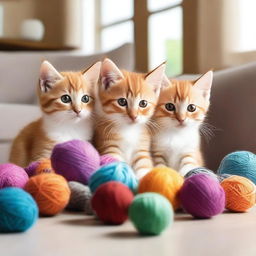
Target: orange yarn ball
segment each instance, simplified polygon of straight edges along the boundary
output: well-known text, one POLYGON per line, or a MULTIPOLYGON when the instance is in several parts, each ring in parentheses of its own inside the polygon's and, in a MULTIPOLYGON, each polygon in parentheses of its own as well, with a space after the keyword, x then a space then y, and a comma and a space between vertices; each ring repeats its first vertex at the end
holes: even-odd
POLYGON ((54 171, 51 164, 51 160, 49 159, 44 159, 40 160, 40 161, 35 171, 35 175, 43 173, 54 173, 54 171))
POLYGON ((255 191, 256 193, 256 188, 253 182, 252 182, 248 179, 244 177, 234 175, 230 177, 225 179, 221 182, 221 183, 226 195, 226 209, 227 209, 234 212, 244 212, 254 206, 256 198, 255 191))
POLYGON ((25 190, 31 194, 37 203, 39 210, 40 214, 48 216, 54 215, 60 212, 65 208, 69 201, 70 197, 70 190, 67 182, 63 176, 52 173, 45 173, 31 177, 25 186, 25 190))
POLYGON ((150 192, 155 192, 160 194, 166 197, 170 202, 175 210, 179 208, 180 206, 180 202, 178 197, 178 193, 182 186, 184 181, 184 179, 179 173, 172 169, 167 167, 156 167, 142 178, 139 185, 138 190, 139 193, 150 192))

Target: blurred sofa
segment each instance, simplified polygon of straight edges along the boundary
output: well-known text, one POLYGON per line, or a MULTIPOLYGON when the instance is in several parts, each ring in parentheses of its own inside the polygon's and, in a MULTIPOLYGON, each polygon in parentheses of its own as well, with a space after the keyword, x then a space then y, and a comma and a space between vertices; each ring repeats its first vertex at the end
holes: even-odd
POLYGON ((80 70, 84 69, 93 63, 106 57, 111 58, 119 67, 130 70, 134 70, 134 53, 132 44, 125 44, 111 51, 88 56, 81 55, 77 52, 0 52, 0 136, 0 163, 7 162, 8 158, 11 142, 21 128, 30 122, 36 119, 40 116, 40 110, 36 103, 36 87, 38 82, 39 68, 42 60, 48 59, 59 71, 72 70, 80 70))
MULTIPOLYGON (((1 120, 0 131, 0 163, 6 162, 8 158, 8 154, 11 141, 21 128, 29 122, 41 115, 39 109, 36 105, 35 87, 37 83, 39 67, 42 59, 47 59, 60 70, 69 70, 67 69, 79 70, 104 57, 107 56, 114 60, 120 67, 130 70, 134 70, 134 65, 133 48, 131 44, 126 44, 121 47, 110 52, 87 56, 59 53, 12 53, 0 52, 0 116, 1 120)), ((207 120, 212 136, 208 137, 208 141, 203 135, 203 150, 207 167, 215 171, 223 157, 228 153, 237 150, 248 150, 256 153, 256 111, 256 62, 241 66, 220 71, 214 72, 214 79, 211 97, 211 104, 207 120)), ((180 79, 194 79, 199 76, 183 75, 180 79)))

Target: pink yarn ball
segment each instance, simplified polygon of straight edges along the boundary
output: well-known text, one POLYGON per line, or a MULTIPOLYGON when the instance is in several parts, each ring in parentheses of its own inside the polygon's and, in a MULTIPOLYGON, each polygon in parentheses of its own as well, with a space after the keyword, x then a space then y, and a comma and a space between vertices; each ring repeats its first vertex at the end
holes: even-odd
POLYGON ((0 167, 0 189, 7 187, 16 187, 23 188, 27 182, 29 178, 27 174, 24 169, 14 164, 8 163, 4 164, 1 164, 0 167))
POLYGON ((223 212, 225 207, 225 193, 223 189, 219 183, 216 179, 206 174, 196 174, 186 179, 180 191, 179 195, 182 206, 186 212, 192 215, 197 218, 209 218, 223 212))
POLYGON ((65 177, 69 181, 76 181, 81 183, 87 185, 90 177, 100 166, 100 157, 97 151, 89 142, 77 140, 73 140, 58 144, 55 146, 52 152, 51 159, 52 166, 56 173, 61 175, 65 177))
POLYGON ((118 160, 112 156, 107 154, 103 155, 101 155, 100 158, 100 164, 101 166, 109 164, 114 162, 118 162, 118 160))

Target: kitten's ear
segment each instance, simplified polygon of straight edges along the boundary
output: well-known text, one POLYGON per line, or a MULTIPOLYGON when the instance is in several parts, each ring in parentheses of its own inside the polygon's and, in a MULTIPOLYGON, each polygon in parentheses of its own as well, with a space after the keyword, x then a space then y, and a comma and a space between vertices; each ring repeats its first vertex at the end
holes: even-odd
POLYGON ((97 62, 89 67, 89 68, 82 72, 83 76, 84 77, 86 81, 88 81, 92 84, 94 85, 97 84, 99 78, 101 66, 101 62, 99 62, 101 61, 97 62))
POLYGON ((120 80, 124 78, 123 74, 122 73, 114 63, 110 59, 106 58, 102 63, 101 68, 101 73, 100 71, 102 86, 105 88, 103 89, 107 89, 112 85, 116 83, 120 80))
POLYGON ((161 86, 161 89, 163 89, 171 85, 171 82, 166 75, 167 74, 164 74, 161 86))
POLYGON ((213 78, 213 73, 211 69, 210 71, 209 71, 203 75, 198 79, 194 82, 194 86, 198 89, 202 91, 203 95, 204 98, 208 99, 210 98, 210 94, 213 78))
POLYGON ((48 92, 53 87, 56 82, 64 78, 63 77, 55 68, 54 68, 52 64, 51 64, 47 61, 43 61, 40 68, 40 73, 39 82, 40 88, 42 92, 48 92))
POLYGON ((148 73, 145 78, 146 83, 153 87, 154 90, 156 94, 159 94, 161 86, 166 83, 166 79, 168 79, 165 75, 165 69, 166 65, 165 62, 164 62, 153 70, 148 73))

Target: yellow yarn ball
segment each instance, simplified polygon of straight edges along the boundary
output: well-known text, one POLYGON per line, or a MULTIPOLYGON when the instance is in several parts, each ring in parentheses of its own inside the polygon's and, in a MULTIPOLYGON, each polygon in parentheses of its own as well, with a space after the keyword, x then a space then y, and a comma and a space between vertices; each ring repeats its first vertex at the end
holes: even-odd
POLYGON ((224 179, 221 183, 226 195, 226 209, 227 209, 234 212, 244 212, 246 211, 255 205, 256 196, 255 193, 255 184, 245 177, 233 175, 231 177, 224 179))
POLYGON ((166 167, 156 167, 141 179, 138 189, 138 193, 151 192, 155 192, 160 194, 166 197, 170 202, 175 210, 179 208, 180 206, 180 202, 178 197, 178 193, 182 186, 184 181, 184 178, 176 171, 170 168, 166 167))

